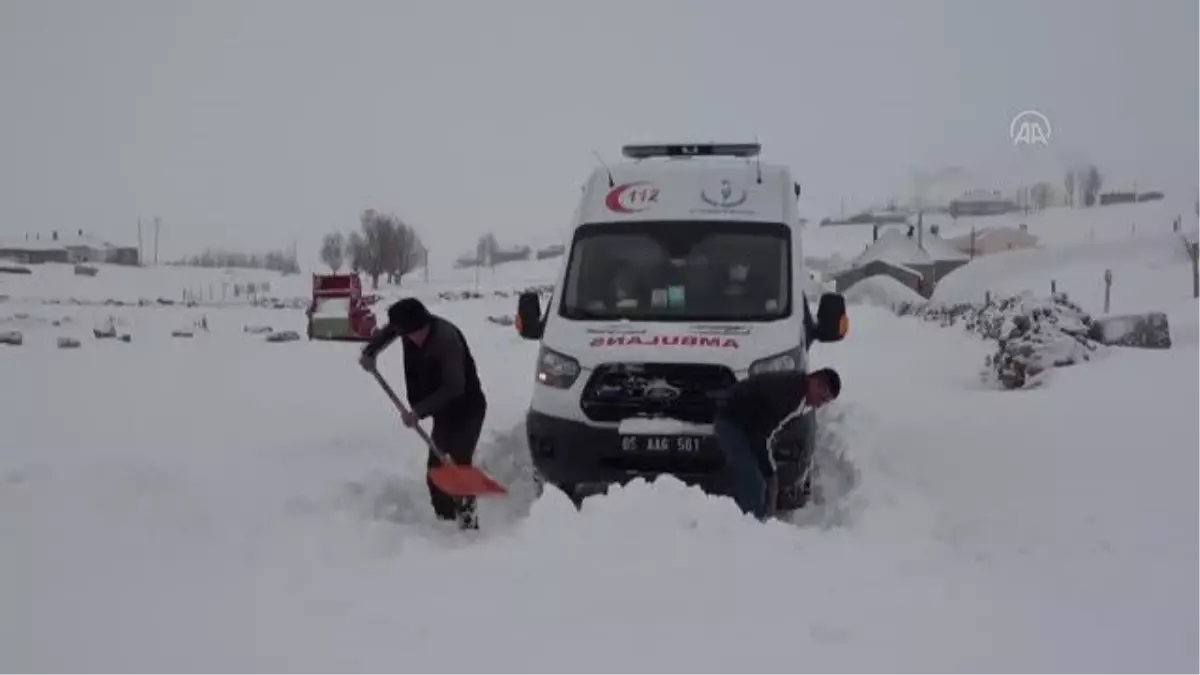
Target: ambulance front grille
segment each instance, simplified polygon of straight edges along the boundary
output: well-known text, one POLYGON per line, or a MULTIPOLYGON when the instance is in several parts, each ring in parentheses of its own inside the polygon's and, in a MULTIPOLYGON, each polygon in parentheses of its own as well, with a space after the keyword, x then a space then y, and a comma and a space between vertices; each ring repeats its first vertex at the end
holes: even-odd
POLYGON ((646 363, 607 363, 597 367, 585 385, 581 400, 582 411, 588 419, 598 422, 617 422, 623 419, 640 415, 661 415, 693 423, 712 423, 721 393, 736 383, 736 375, 726 366, 707 364, 646 363))

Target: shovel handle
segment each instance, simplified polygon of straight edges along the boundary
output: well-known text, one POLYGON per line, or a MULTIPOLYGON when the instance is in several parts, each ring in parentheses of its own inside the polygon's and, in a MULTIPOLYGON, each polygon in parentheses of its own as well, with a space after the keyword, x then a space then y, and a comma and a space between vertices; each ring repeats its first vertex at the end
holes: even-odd
MULTIPOLYGON (((409 411, 389 384, 376 369, 372 368, 370 372, 385 392, 396 408, 403 413, 408 413, 409 411)), ((432 439, 418 423, 413 428, 443 465, 454 465, 453 460, 436 446, 432 439)))

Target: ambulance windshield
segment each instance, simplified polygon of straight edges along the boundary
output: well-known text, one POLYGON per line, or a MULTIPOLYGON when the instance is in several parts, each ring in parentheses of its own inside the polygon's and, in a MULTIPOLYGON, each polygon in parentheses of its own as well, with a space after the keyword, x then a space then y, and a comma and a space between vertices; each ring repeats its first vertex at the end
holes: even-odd
POLYGON ((565 287, 559 312, 564 318, 580 320, 626 319, 645 321, 771 321, 788 317, 791 312, 790 230, 783 224, 702 221, 672 222, 603 223, 580 226, 571 247, 565 287))

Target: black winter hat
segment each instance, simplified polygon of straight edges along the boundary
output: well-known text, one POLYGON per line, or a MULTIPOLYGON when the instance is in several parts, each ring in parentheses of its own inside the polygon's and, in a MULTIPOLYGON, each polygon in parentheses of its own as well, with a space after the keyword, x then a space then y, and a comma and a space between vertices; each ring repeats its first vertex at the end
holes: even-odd
POLYGON ((391 305, 388 310, 388 320, 402 335, 407 335, 423 328, 429 324, 432 318, 431 314, 421 301, 415 298, 404 298, 391 305))
POLYGON ((828 385, 829 394, 831 398, 835 399, 839 396, 841 388, 841 381, 840 376, 836 371, 831 368, 824 368, 812 373, 812 375, 823 375, 828 385))

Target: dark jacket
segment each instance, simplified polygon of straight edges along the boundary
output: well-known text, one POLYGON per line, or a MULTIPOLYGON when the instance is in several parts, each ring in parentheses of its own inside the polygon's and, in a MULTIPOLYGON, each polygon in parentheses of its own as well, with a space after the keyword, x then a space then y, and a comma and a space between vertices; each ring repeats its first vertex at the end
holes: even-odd
MULTIPOLYGON (((424 343, 419 347, 409 339, 401 337, 403 348, 407 401, 419 418, 433 417, 436 422, 451 422, 482 414, 486 408, 486 398, 482 390, 474 359, 466 340, 459 329, 446 319, 433 315, 429 333, 424 343)), ((376 355, 399 336, 396 330, 389 324, 368 342, 363 353, 376 355)))
POLYGON ((743 431, 762 466, 773 466, 766 445, 768 438, 782 422, 805 402, 807 386, 807 375, 802 371, 776 371, 751 376, 728 389, 718 407, 718 414, 743 431))

